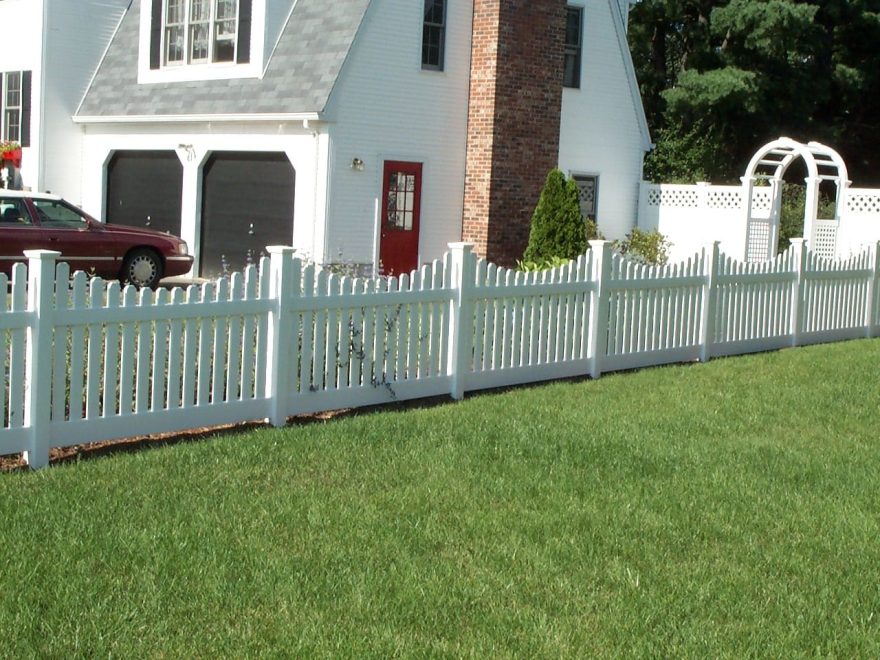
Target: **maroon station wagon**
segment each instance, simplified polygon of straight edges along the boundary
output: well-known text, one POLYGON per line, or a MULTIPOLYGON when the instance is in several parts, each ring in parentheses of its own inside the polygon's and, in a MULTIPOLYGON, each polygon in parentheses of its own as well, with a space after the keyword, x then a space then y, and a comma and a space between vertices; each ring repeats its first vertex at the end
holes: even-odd
POLYGON ((49 249, 61 252, 60 260, 69 263, 71 271, 82 270, 107 279, 116 279, 142 287, 154 287, 162 277, 184 275, 190 270, 193 260, 184 241, 178 237, 151 230, 101 223, 56 195, 6 190, 0 189, 0 272, 10 275, 14 263, 27 261, 22 251, 33 249, 49 249))

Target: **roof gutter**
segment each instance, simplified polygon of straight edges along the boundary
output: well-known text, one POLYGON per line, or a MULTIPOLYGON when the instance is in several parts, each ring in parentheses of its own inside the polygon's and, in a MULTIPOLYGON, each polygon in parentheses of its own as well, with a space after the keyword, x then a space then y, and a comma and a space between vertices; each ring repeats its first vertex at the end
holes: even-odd
POLYGON ((249 114, 214 114, 158 115, 126 115, 104 116, 73 116, 72 121, 77 124, 122 124, 147 123, 151 124, 166 123, 207 123, 228 122, 235 123, 258 122, 303 122, 306 127, 313 122, 324 122, 321 112, 305 113, 249 114))

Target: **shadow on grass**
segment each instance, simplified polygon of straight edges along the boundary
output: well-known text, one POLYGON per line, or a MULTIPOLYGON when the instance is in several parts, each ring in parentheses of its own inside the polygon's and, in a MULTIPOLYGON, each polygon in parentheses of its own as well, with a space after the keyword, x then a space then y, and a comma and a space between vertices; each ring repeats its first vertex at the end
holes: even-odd
MULTIPOLYGON (((252 420, 239 423, 190 429, 182 431, 82 444, 50 449, 50 466, 59 465, 156 449, 183 444, 201 442, 254 430, 272 428, 269 424, 260 420, 252 420)), ((446 394, 432 397, 392 402, 357 408, 342 409, 289 417, 285 427, 304 426, 372 414, 378 412, 391 413, 422 409, 430 409, 457 403, 446 394)), ((590 376, 583 375, 472 391, 466 394, 466 398, 473 399, 514 391, 525 391, 544 387, 556 383, 578 383, 590 381, 590 376)), ((0 472, 16 472, 29 470, 21 454, 0 456, 0 472)), ((662 365, 626 370, 630 372, 661 368, 672 365, 662 365)))

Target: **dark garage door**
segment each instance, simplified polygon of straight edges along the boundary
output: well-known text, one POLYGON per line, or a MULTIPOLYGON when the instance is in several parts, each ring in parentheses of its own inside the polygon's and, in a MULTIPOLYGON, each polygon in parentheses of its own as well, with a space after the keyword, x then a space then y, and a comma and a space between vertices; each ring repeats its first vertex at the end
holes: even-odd
POLYGON ((174 151, 118 151, 112 157, 108 166, 106 217, 108 223, 150 228, 179 235, 181 227, 181 207, 183 168, 179 159, 174 151))
POLYGON ((295 173, 293 167, 283 153, 222 152, 211 156, 204 169, 203 186, 200 259, 200 274, 205 277, 241 270, 249 263, 256 263, 267 245, 291 245, 293 230, 294 190, 295 173))

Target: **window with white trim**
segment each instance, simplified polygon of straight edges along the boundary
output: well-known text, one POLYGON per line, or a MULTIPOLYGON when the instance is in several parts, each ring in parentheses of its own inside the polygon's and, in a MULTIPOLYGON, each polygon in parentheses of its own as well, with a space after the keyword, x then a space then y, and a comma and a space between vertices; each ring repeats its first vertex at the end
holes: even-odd
POLYGON ((0 140, 20 143, 23 146, 30 146, 30 115, 31 71, 12 71, 0 73, 0 140))
POLYGON ((214 62, 236 62, 236 56, 238 17, 238 0, 165 0, 165 9, 163 17, 163 65, 168 66, 187 64, 200 64, 214 62))
POLYGON ((578 195, 581 213, 584 218, 595 222, 596 218, 598 183, 598 176, 574 174, 572 177, 578 189, 578 195))
POLYGON ((563 86, 570 88, 580 88, 581 71, 583 8, 579 7, 567 6, 566 11, 566 26, 564 69, 563 86))
POLYGON ((442 71, 444 67, 446 20, 446 0, 424 0, 424 12, 422 54, 422 68, 428 70, 442 71))

